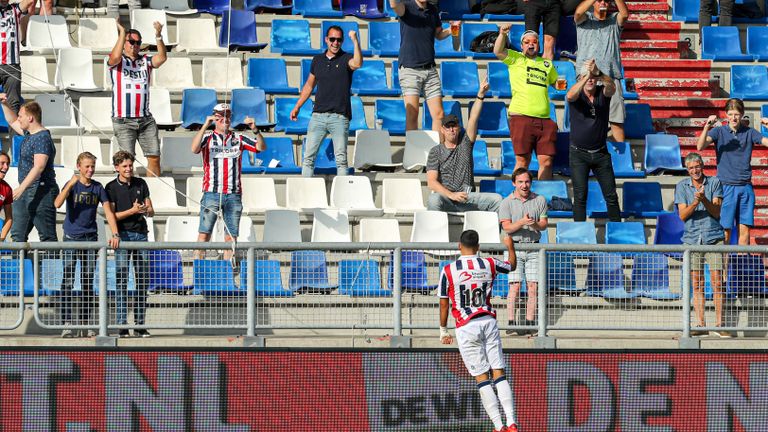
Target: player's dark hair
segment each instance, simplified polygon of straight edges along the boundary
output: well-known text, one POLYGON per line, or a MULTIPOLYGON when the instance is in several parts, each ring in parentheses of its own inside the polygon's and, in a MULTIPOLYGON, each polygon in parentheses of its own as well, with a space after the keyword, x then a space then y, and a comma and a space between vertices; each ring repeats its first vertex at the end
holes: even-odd
POLYGON ((745 109, 744 104, 742 100, 737 98, 732 98, 727 100, 725 107, 725 111, 736 110, 741 114, 743 115, 745 111, 745 109))
POLYGON ((462 246, 469 248, 479 248, 479 236, 476 230, 469 229, 471 230, 466 230, 461 234, 460 238, 460 242, 462 246))
POLYGON ((131 162, 135 162, 135 157, 130 153, 126 151, 120 150, 115 153, 112 158, 114 167, 119 165, 123 163, 122 162, 126 160, 130 160, 131 162))
POLYGON ((142 36, 139 30, 131 28, 131 29, 126 30, 126 41, 129 35, 134 35, 138 36, 139 40, 142 40, 142 36))
POLYGON ((340 26, 336 25, 332 25, 327 29, 326 34, 325 36, 328 37, 329 33, 333 30, 339 31, 341 34, 342 39, 344 38, 344 34, 343 30, 340 26))
POLYGON ((526 168, 522 167, 515 169, 512 175, 512 179, 513 183, 515 182, 518 176, 523 175, 528 175, 530 180, 532 181, 533 179, 531 172, 526 168))
POLYGON ((0 157, 6 157, 8 159, 8 163, 12 162, 11 161, 11 159, 8 153, 4 151, 0 151, 0 157))

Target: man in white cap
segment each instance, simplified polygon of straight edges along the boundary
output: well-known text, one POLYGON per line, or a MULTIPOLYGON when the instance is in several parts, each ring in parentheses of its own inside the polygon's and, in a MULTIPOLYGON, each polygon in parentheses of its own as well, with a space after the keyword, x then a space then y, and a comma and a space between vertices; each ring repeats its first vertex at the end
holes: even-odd
POLYGON ((509 130, 516 157, 516 168, 528 168, 534 148, 539 162, 538 180, 548 180, 552 179, 552 166, 556 151, 555 142, 557 135, 557 124, 550 119, 550 103, 548 87, 556 82, 558 75, 552 61, 538 56, 539 48, 539 35, 534 31, 525 31, 521 37, 521 53, 505 47, 511 25, 506 23, 500 27, 500 31, 494 47, 494 55, 508 66, 512 96, 508 111, 509 130))
MULTIPOLYGON (((222 212, 226 229, 225 242, 236 241, 239 233, 239 223, 242 211, 241 186, 241 164, 243 151, 260 152, 266 148, 264 140, 251 117, 246 117, 244 123, 256 134, 253 138, 231 131, 231 107, 227 104, 221 103, 214 106, 213 115, 207 117, 205 122, 192 140, 191 151, 196 154, 202 153, 203 165, 203 195, 200 203, 199 242, 209 241, 219 213, 222 212), (214 131, 206 131, 212 121, 215 125, 214 131)), ((230 258, 232 252, 228 251, 224 258, 230 258)))

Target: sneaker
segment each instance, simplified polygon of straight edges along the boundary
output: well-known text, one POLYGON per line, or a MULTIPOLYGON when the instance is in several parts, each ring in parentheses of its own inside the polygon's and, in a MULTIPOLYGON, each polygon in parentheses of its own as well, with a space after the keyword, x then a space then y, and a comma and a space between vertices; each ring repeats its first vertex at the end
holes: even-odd
MULTIPOLYGON (((516 335, 518 334, 518 330, 512 329, 508 329, 505 331, 506 335, 516 335)), ((515 321, 513 320, 508 321, 508 323, 509 326, 515 326, 517 325, 515 321)))
POLYGON ((506 426, 502 426, 502 428, 498 430, 494 429, 494 432, 508 432, 508 430, 506 426))
POLYGON ((120 338, 126 338, 130 337, 130 331, 127 329, 121 329, 120 331, 119 329, 118 336, 120 338))
POLYGON ((513 424, 514 425, 507 426, 507 432, 518 432, 518 428, 517 425, 513 424))
POLYGON ((701 330, 697 330, 693 329, 690 331, 690 335, 691 337, 704 336, 708 336, 709 332, 707 331, 701 330))
POLYGON ((95 330, 88 330, 83 332, 84 333, 84 337, 90 338, 98 336, 95 330))
POLYGON ((71 329, 64 329, 61 334, 61 338, 74 338, 75 336, 75 335, 71 329))
POLYGON ((732 332, 718 329, 712 332, 713 335, 722 338, 732 338, 736 335, 732 332))
POLYGON ((145 329, 136 329, 138 330, 134 330, 134 334, 136 337, 147 338, 151 337, 151 334, 145 329))

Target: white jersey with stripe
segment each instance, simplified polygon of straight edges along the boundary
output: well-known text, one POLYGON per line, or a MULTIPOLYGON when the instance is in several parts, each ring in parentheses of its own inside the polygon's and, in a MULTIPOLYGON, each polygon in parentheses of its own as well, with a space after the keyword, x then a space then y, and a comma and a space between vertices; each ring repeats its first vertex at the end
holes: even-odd
POLYGON ((10 4, 4 8, 0 8, 0 64, 7 65, 5 64, 18 65, 20 62, 20 35, 19 24, 22 12, 17 4, 10 4))
POLYGON ((475 255, 466 255, 443 267, 438 288, 438 297, 443 298, 449 298, 452 305, 451 312, 455 319, 457 328, 462 326, 475 317, 485 315, 496 317, 496 313, 491 304, 493 281, 498 273, 509 273, 511 269, 511 264, 491 257, 479 257, 475 255))
POLYGON ((227 194, 233 193, 237 194, 241 193, 241 173, 242 151, 258 152, 255 139, 230 131, 225 136, 212 131, 206 133, 202 139, 203 177, 203 192, 211 192, 227 194))
POLYGON ((112 117, 121 118, 137 118, 151 115, 149 109, 149 92, 152 68, 152 57, 145 54, 140 56, 135 61, 124 55, 117 64, 109 68, 112 85, 112 117))

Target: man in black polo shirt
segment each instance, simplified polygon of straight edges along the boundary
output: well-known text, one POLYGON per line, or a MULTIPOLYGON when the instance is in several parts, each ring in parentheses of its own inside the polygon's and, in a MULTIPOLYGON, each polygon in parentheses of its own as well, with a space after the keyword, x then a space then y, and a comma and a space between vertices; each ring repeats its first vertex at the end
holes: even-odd
MULTIPOLYGON (((148 242, 148 228, 146 217, 152 217, 154 213, 146 182, 142 179, 134 176, 134 156, 130 153, 120 150, 113 155, 113 165, 118 174, 117 178, 106 185, 106 189, 112 209, 115 214, 121 241, 148 242)), ((145 322, 146 301, 149 278, 149 265, 148 250, 129 250, 121 248, 115 250, 116 270, 116 320, 119 325, 127 325, 127 285, 129 277, 130 261, 133 260, 135 276, 136 291, 134 310, 135 325, 143 326, 145 322)), ((149 332, 145 329, 135 329, 134 336, 149 337, 149 332)), ((119 337, 129 337, 129 329, 120 329, 119 337)))
POLYGON ((451 35, 450 29, 443 29, 436 4, 431 3, 427 0, 389 0, 391 8, 397 13, 400 23, 401 42, 398 60, 399 64, 399 81, 404 100, 406 111, 406 130, 418 130, 418 116, 420 107, 419 98, 423 93, 433 120, 432 124, 434 130, 439 132, 444 113, 442 102, 441 84, 435 60, 434 38, 442 40, 451 35))
POLYGON ((607 207, 609 220, 615 222, 621 221, 620 211, 611 156, 605 144, 609 127, 610 100, 616 91, 614 81, 598 69, 593 58, 585 63, 585 67, 588 72, 580 75, 576 84, 569 89, 566 98, 569 105, 571 130, 570 135, 570 155, 569 160, 574 198, 573 216, 575 221, 585 221, 589 172, 593 172, 601 188, 607 207))
POLYGON ((362 67, 363 59, 358 39, 355 31, 350 31, 349 36, 354 46, 354 55, 344 52, 341 48, 343 41, 343 30, 338 26, 330 26, 324 39, 328 48, 325 52, 313 57, 309 75, 298 100, 290 115, 293 121, 297 120, 299 111, 311 94, 316 84, 318 88, 314 103, 313 113, 308 126, 302 166, 302 176, 311 177, 314 172, 315 160, 320 144, 326 136, 330 135, 333 142, 335 159, 337 168, 337 175, 347 175, 347 150, 350 120, 352 115, 350 93, 353 71, 362 67))

